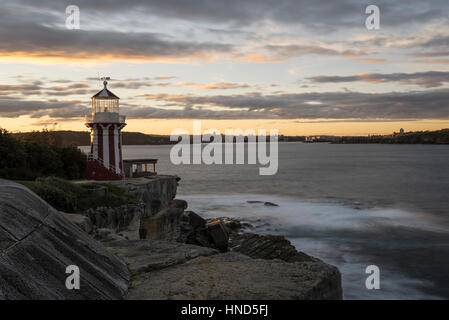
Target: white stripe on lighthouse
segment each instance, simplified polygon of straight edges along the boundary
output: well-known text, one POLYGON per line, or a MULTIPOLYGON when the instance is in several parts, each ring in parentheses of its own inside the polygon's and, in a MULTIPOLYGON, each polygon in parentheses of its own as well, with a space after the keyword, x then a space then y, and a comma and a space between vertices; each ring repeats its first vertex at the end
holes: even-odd
POLYGON ((120 163, 119 144, 119 137, 118 130, 119 132, 118 126, 114 126, 114 147, 115 153, 114 151, 115 159, 115 163, 116 173, 119 174, 120 174, 120 163))
POLYGON ((108 129, 110 125, 103 126, 102 124, 103 132, 103 165, 108 169, 110 168, 109 149, 109 131, 108 129))

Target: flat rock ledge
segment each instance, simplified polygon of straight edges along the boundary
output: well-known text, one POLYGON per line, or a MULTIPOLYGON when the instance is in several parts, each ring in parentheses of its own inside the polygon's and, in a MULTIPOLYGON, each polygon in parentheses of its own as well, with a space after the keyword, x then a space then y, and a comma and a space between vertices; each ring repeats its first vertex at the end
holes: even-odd
POLYGON ((232 300, 247 299, 251 300, 268 299, 342 299, 340 274, 337 268, 319 261, 287 262, 277 259, 273 260, 255 259, 242 254, 233 252, 223 253, 213 249, 192 245, 171 242, 151 240, 138 240, 134 241, 120 240, 107 243, 109 251, 119 256, 127 263, 132 275, 128 299, 164 300, 168 299, 219 300, 232 300))
POLYGON ((201 256, 208 256, 219 253, 214 249, 192 245, 188 245, 174 242, 151 240, 117 240, 106 243, 110 252, 118 256, 125 261, 132 275, 137 276, 153 271, 162 269, 181 264, 201 256))

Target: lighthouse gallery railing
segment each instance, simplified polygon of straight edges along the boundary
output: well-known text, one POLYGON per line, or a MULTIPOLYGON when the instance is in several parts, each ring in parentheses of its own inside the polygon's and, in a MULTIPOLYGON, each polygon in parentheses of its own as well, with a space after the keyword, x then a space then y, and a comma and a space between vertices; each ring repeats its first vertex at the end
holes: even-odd
POLYGON ((92 153, 89 153, 87 157, 87 160, 90 161, 95 161, 99 164, 104 167, 108 170, 112 171, 113 173, 121 176, 124 177, 124 173, 120 169, 118 174, 116 169, 116 167, 111 164, 109 164, 109 167, 106 167, 104 164, 103 159, 99 158, 95 158, 92 153))

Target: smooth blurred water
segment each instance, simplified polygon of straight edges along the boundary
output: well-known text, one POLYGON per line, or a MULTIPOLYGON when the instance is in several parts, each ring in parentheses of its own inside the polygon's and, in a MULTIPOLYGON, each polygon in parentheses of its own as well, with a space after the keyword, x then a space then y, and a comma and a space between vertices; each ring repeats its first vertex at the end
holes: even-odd
POLYGON ((350 145, 279 143, 279 170, 275 176, 259 176, 259 165, 172 165, 169 158, 170 146, 124 146, 124 158, 158 158, 157 173, 175 174, 181 177, 177 197, 188 200, 190 209, 207 217, 234 216, 251 222, 255 227, 255 232, 286 235, 298 249, 337 266, 343 274, 344 298, 357 299, 398 299, 449 298, 449 146, 427 145, 350 145), (365 286, 365 267, 372 264, 377 265, 381 272, 381 290, 367 290, 365 286), (247 203, 248 200, 273 201, 281 206, 275 207, 247 203))

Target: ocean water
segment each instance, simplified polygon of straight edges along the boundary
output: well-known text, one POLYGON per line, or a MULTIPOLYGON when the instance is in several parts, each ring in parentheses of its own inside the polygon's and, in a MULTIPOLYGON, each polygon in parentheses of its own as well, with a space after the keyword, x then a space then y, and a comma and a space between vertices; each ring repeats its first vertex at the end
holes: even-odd
POLYGON ((338 267, 342 274, 344 299, 434 299, 449 298, 449 146, 427 145, 345 145, 292 143, 279 143, 279 169, 275 176, 259 176, 259 165, 173 165, 170 161, 169 154, 171 146, 124 146, 124 158, 158 157, 157 171, 161 174, 175 174, 181 177, 177 196, 188 201, 190 209, 206 217, 231 216, 250 222, 254 226, 251 231, 264 234, 283 234, 295 245, 297 249, 338 267), (380 290, 366 290, 365 281, 368 276, 364 271, 368 265, 377 265, 380 270, 380 290), (276 202, 280 207, 269 207, 259 203, 248 203, 249 200, 276 202))

